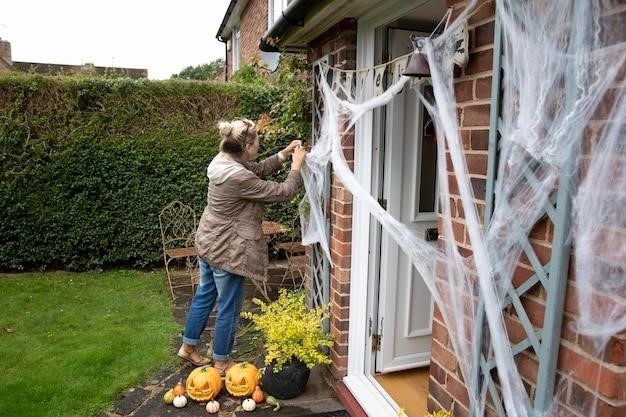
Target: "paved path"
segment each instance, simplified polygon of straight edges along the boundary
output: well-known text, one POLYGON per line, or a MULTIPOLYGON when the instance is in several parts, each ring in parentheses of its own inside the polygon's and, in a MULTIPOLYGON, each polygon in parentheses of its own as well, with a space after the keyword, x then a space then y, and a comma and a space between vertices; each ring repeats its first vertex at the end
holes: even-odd
MULTIPOLYGON (((176 368, 154 376, 140 386, 122 393, 112 412, 104 412, 98 417, 163 417, 167 416, 182 417, 214 416, 225 417, 303 417, 307 416, 342 417, 348 416, 327 379, 328 375, 324 369, 317 367, 313 369, 305 392, 296 398, 288 400, 281 400, 281 410, 277 413, 266 403, 259 404, 253 412, 244 412, 241 407, 241 400, 230 396, 224 389, 217 399, 220 403, 220 414, 208 414, 205 409, 205 404, 189 399, 187 407, 179 409, 165 404, 162 399, 165 392, 171 388, 180 380, 184 381, 194 367, 188 363, 182 363, 176 368)), ((182 288, 174 303, 173 314, 179 324, 183 325, 191 295, 183 292, 190 289, 182 288)), ((250 359, 250 355, 256 355, 254 348, 246 338, 242 337, 237 340, 238 351, 242 354, 234 353, 235 358, 250 359)), ((251 283, 246 289, 246 304, 254 296, 260 296, 251 283)), ((278 286, 275 276, 270 282, 270 296, 276 295, 278 286)), ((175 354, 180 342, 178 338, 172 342, 172 354, 175 354)), ((211 321, 202 338, 210 338, 211 321)), ((276 276, 280 273, 278 269, 276 276)))

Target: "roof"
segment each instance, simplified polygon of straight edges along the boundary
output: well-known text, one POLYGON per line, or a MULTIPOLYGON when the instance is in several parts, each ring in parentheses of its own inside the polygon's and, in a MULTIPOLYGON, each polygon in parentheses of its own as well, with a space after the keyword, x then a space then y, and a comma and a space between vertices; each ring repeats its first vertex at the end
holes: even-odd
POLYGON ((231 36, 233 28, 239 23, 239 19, 242 12, 245 8, 249 2, 249 0, 231 0, 218 30, 216 37, 219 41, 225 42, 231 36))
MULTIPOLYGON (((283 14, 266 33, 261 40, 260 49, 269 52, 296 50, 302 50, 318 37, 346 18, 353 18, 358 19, 369 14, 374 10, 379 10, 392 7, 397 7, 398 3, 385 0, 293 0, 283 12, 283 14)), ((437 7, 429 7, 429 0, 406 0, 400 8, 407 18, 413 20, 430 22, 442 13, 437 7)))

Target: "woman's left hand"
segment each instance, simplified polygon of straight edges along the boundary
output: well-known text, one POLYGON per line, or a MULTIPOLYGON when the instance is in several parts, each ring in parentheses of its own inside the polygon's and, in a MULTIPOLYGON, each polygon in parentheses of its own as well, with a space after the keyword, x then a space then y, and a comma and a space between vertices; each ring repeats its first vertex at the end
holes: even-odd
POLYGON ((286 157, 292 155, 297 146, 302 146, 302 144, 300 140, 293 140, 288 146, 281 151, 282 154, 286 157))

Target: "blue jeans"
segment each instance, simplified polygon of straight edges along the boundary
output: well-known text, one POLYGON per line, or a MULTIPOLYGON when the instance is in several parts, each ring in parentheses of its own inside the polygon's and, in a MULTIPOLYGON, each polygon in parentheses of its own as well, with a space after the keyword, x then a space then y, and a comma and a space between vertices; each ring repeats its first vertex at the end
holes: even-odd
POLYGON ((182 339, 183 343, 196 346, 200 339, 200 336, 205 328, 210 314, 217 302, 217 314, 213 339, 213 361, 225 361, 229 359, 232 351, 243 300, 245 278, 222 270, 210 265, 199 257, 200 281, 190 306, 182 339))

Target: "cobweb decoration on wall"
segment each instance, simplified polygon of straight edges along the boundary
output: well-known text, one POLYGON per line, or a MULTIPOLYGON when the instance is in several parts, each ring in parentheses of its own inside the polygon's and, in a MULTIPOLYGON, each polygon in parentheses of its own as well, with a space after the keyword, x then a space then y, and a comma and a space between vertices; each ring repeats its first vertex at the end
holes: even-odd
MULTIPOLYGON (((383 209, 367 189, 363 188, 346 162, 341 145, 342 135, 351 129, 362 115, 386 104, 402 89, 417 82, 399 74, 406 65, 406 56, 380 67, 349 72, 324 67, 321 86, 325 107, 319 139, 308 156, 303 171, 307 198, 303 243, 319 243, 330 260, 330 253, 320 201, 321 186, 328 164, 358 205, 372 216, 401 247, 425 281, 446 322, 462 376, 467 383, 477 416, 484 412, 486 395, 472 369, 474 349, 470 336, 478 310, 476 294, 480 293, 485 303, 485 315, 490 337, 488 342, 496 364, 506 412, 509 416, 536 416, 515 363, 501 308, 522 253, 518 235, 528 236, 561 177, 569 179, 575 208, 569 214, 573 229, 571 241, 575 251, 576 297, 578 304, 577 331, 593 339, 600 353, 610 338, 626 329, 626 106, 624 96, 625 37, 623 20, 605 15, 619 3, 603 0, 527 0, 500 0, 495 3, 502 24, 505 47, 500 152, 493 213, 487 229, 481 224, 463 151, 453 79, 456 32, 479 2, 473 1, 440 36, 426 40, 424 50, 429 62, 434 100, 420 97, 434 121, 437 132, 441 222, 444 237, 454 237, 447 169, 451 170, 457 185, 473 256, 464 258, 453 239, 446 238, 440 248, 434 248, 383 209), (392 84, 386 89, 375 80, 388 70, 392 84), (518 181, 529 170, 534 182, 518 181)), ((557 414, 555 407, 546 416, 557 414)))

